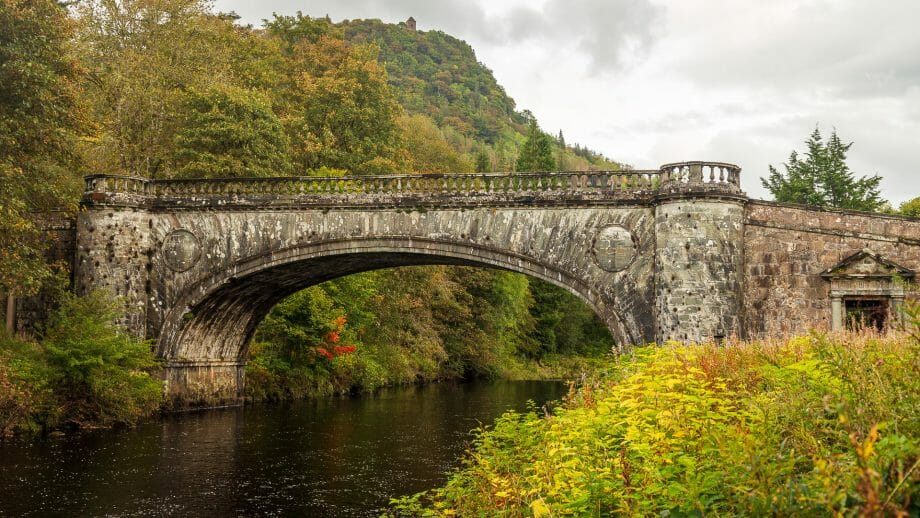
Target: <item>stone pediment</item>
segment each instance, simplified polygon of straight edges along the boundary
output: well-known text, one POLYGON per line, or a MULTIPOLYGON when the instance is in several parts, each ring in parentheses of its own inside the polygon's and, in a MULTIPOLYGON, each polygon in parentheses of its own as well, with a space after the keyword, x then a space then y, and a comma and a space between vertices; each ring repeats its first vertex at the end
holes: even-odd
POLYGON ((846 258, 836 265, 822 272, 821 276, 827 279, 866 279, 873 278, 877 279, 899 277, 906 280, 913 279, 915 274, 912 270, 887 260, 870 249, 866 248, 846 258))

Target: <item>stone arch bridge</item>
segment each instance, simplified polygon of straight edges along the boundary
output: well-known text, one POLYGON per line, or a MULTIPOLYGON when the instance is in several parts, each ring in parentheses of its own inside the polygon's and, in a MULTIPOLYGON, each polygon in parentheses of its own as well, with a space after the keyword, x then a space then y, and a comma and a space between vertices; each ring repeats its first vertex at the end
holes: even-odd
POLYGON ((126 312, 122 325, 133 334, 155 340, 158 355, 165 359, 169 394, 181 404, 215 404, 240 401, 247 345, 258 323, 277 302, 298 290, 336 277, 383 267, 432 264, 477 265, 524 273, 566 288, 592 307, 622 346, 673 339, 703 341, 730 335, 751 336, 799 331, 811 326, 842 327, 847 310, 876 303, 892 314, 905 294, 894 277, 910 277, 920 264, 920 221, 888 216, 815 210, 748 199, 740 189, 739 167, 725 163, 689 162, 666 165, 651 171, 526 173, 194 180, 161 180, 105 175, 89 176, 75 228, 74 282, 78 292, 103 287, 124 301, 126 312))

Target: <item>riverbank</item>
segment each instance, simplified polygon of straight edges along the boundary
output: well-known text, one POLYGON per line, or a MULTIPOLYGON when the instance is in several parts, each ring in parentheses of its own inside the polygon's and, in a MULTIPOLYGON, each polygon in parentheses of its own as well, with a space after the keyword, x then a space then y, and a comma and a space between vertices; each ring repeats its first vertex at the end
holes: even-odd
MULTIPOLYGON (((40 340, 0 334, 0 436, 133 425, 160 412, 165 402, 156 359, 150 343, 130 337, 113 324, 118 314, 113 299, 100 291, 81 298, 63 290, 56 295, 59 305, 42 331, 40 340)), ((352 329, 346 328, 344 313, 333 317, 321 316, 313 338, 289 322, 274 333, 275 345, 259 340, 252 345, 247 373, 247 402, 286 401, 373 392, 384 387, 475 379, 536 380, 574 378, 589 370, 596 359, 579 355, 545 354, 536 359, 520 355, 514 343, 478 341, 476 362, 465 361, 453 350, 437 347, 420 351, 411 345, 361 343, 352 329)))
POLYGON ((648 515, 660 513, 742 515, 918 514, 920 507, 920 347, 916 338, 905 335, 812 335, 781 341, 731 342, 719 347, 713 345, 646 347, 610 361, 594 378, 567 396, 563 405, 550 417, 529 413, 508 413, 479 435, 462 466, 443 487, 396 501, 393 516, 553 516, 648 515))
POLYGON ((289 401, 344 395, 372 393, 382 388, 445 382, 457 382, 481 380, 532 381, 569 380, 577 379, 594 370, 603 361, 598 357, 559 355, 547 355, 538 360, 509 355, 497 355, 487 372, 459 373, 447 367, 446 363, 434 364, 428 368, 412 363, 412 358, 390 346, 362 346, 353 352, 328 358, 321 357, 297 363, 281 362, 263 352, 266 344, 254 343, 251 360, 246 369, 246 403, 289 401))
POLYGON ((18 433, 110 427, 117 424, 133 424, 158 412, 164 400, 163 384, 150 374, 158 366, 148 342, 135 339, 120 331, 113 323, 117 314, 116 303, 104 292, 93 292, 81 298, 63 291, 58 295, 60 303, 47 322, 40 341, 0 333, 0 437, 18 433))

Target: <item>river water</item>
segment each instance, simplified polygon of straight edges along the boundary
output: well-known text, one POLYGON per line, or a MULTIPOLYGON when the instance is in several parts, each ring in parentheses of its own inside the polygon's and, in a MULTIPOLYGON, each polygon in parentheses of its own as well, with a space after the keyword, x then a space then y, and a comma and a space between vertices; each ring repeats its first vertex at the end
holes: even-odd
POLYGON ((233 515, 379 516, 391 497, 411 494, 443 484, 448 470, 458 465, 473 428, 491 421, 509 409, 524 410, 528 399, 540 406, 563 395, 565 384, 554 382, 479 382, 464 384, 451 383, 383 390, 373 395, 299 402, 281 405, 261 405, 172 415, 129 430, 92 432, 70 437, 0 444, 0 515, 226 516, 233 515))

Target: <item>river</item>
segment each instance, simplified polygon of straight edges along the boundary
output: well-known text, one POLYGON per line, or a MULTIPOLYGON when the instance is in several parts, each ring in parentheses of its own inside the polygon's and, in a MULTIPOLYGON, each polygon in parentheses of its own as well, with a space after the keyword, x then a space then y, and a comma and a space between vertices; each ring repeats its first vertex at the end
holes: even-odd
POLYGON ((445 483, 447 471, 458 465, 473 428, 488 423, 508 409, 524 410, 528 399, 539 405, 562 396, 566 385, 555 382, 478 382, 462 384, 450 383, 387 389, 371 395, 273 405, 265 404, 171 415, 129 430, 88 432, 75 436, 0 443, 0 515, 112 515, 116 516, 187 515, 227 516, 232 515, 378 516, 392 497, 415 493, 445 483))

